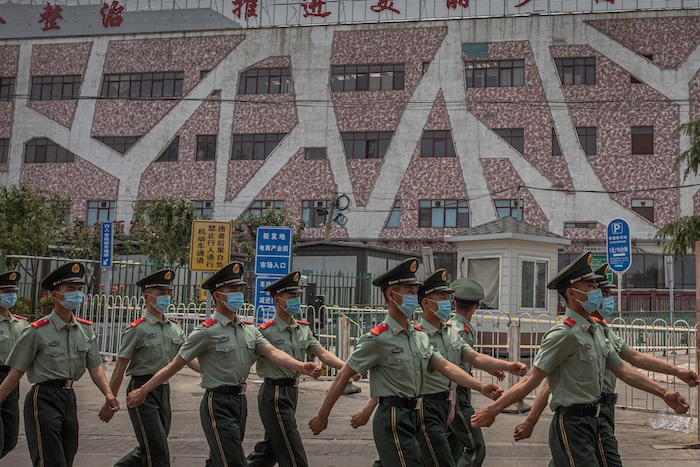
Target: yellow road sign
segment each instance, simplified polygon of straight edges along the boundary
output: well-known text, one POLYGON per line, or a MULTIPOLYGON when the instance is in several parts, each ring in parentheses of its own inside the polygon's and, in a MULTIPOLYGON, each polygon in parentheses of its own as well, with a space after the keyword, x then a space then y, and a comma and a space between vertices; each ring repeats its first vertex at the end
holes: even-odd
POLYGON ((223 221, 193 220, 190 249, 190 262, 189 266, 191 271, 207 271, 212 272, 217 271, 229 263, 231 252, 231 223, 223 221))

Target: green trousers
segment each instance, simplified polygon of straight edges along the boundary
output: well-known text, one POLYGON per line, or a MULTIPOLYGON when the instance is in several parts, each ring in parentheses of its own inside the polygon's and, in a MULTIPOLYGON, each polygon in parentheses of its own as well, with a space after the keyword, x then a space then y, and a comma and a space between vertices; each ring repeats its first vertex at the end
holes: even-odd
MULTIPOLYGON (((0 444, 0 459, 8 453, 16 446, 18 440, 19 424, 19 384, 7 397, 0 405, 0 444)), ((6 373, 0 379, 0 381, 4 380, 7 375, 6 373)))
POLYGON ((601 439, 606 458, 606 463, 608 467, 622 467, 622 462, 619 453, 618 443, 615 436, 615 407, 611 404, 603 404, 601 407, 601 412, 600 414, 603 421, 601 428, 601 439))
POLYGON ((420 431, 419 441, 422 457, 425 466, 434 467, 454 467, 455 464, 447 437, 447 419, 449 415, 450 407, 450 401, 444 400, 424 399, 419 413, 420 431))
POLYGON ((387 406, 379 404, 373 419, 373 433, 375 444, 380 460, 374 463, 375 466, 390 467, 420 467, 424 465, 418 440, 420 433, 420 423, 419 410, 387 406))
POLYGON ((32 462, 35 467, 71 467, 78 448, 78 425, 76 400, 74 390, 38 385, 33 385, 26 397, 24 407, 24 422, 28 446, 32 462))
POLYGON ((617 457, 617 465, 613 456, 607 452, 603 442, 603 437, 608 423, 604 417, 592 417, 562 414, 555 412, 549 431, 549 445, 553 458, 550 462, 550 467, 598 466, 603 467, 609 467, 615 465, 620 466, 619 455, 617 457))
POLYGON ((470 420, 475 411, 471 404, 471 390, 463 387, 457 387, 456 394, 457 399, 454 419, 449 427, 448 434, 448 439, 452 455, 455 462, 458 467, 480 467, 484 462, 486 455, 486 448, 481 428, 472 428, 470 420))
POLYGON ((202 426, 210 451, 210 457, 206 462, 206 466, 219 467, 246 467, 246 461, 242 447, 247 417, 247 401, 245 395, 223 394, 207 390, 200 405, 200 417, 202 426))
POLYGON ((296 412, 298 397, 298 388, 290 386, 273 385, 266 382, 261 385, 258 395, 258 407, 261 420, 265 429, 264 439, 256 444, 254 450, 248 457, 248 467, 270 467, 277 464, 281 467, 308 467, 308 462, 296 421, 296 412))
MULTIPOLYGON (((171 425, 170 384, 164 384, 153 389, 147 396, 143 404, 138 407, 128 409, 129 416, 139 445, 117 462, 114 467, 161 467, 170 465, 170 457, 167 439, 171 425)), ((127 388, 127 393, 143 385, 150 379, 150 375, 145 377, 133 377, 127 388)))

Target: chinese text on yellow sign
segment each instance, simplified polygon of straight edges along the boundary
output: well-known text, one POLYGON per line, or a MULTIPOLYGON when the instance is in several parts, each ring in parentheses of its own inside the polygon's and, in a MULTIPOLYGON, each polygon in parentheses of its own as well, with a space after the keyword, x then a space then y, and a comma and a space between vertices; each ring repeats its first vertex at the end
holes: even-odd
POLYGON ((212 272, 217 271, 230 262, 231 246, 231 223, 227 222, 200 220, 193 221, 191 241, 190 258, 190 270, 195 271, 208 271, 212 272))

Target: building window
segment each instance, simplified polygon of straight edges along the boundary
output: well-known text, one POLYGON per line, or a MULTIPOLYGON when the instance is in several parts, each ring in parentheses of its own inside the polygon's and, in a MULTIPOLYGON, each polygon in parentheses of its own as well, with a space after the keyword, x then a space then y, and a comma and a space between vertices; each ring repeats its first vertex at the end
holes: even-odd
POLYGON ((140 136, 125 136, 127 137, 119 136, 107 136, 103 137, 95 137, 95 139, 110 147, 121 154, 125 154, 131 147, 135 145, 137 141, 142 137, 140 136))
POLYGON ((209 69, 205 69, 207 70, 200 70, 200 79, 202 79, 206 77, 209 73, 211 70, 209 69))
POLYGON ((594 229, 598 226, 596 222, 565 222, 564 224, 564 228, 567 229, 594 229))
POLYGON ((632 154, 654 154, 654 126, 634 126, 631 128, 632 140, 632 154))
POLYGON ((641 84, 642 82, 641 80, 632 75, 630 75, 630 82, 633 84, 641 84))
POLYGON ((583 57, 581 58, 558 58, 554 60, 559 74, 560 79, 563 85, 592 85, 596 84, 596 57, 583 57))
POLYGON ((551 144, 552 148, 552 156, 562 156, 562 154, 558 139, 558 137, 554 128, 552 128, 552 140, 551 144))
POLYGON ((500 219, 508 217, 512 217, 516 219, 522 220, 522 210, 523 203, 521 199, 520 204, 517 199, 501 199, 499 200, 494 200, 494 203, 496 210, 498 218, 500 219))
POLYGON ((649 53, 644 53, 640 55, 645 58, 651 62, 653 62, 653 54, 649 53))
POLYGON ((444 131, 424 131, 421 142, 421 157, 454 157, 456 155, 452 139, 450 130, 444 131))
POLYGON ((286 135, 285 133, 270 133, 268 134, 233 134, 233 140, 231 160, 265 160, 286 135))
POLYGON ((115 201, 88 201, 87 218, 87 226, 93 226, 98 221, 102 220, 106 221, 115 219, 115 201))
POLYGON ((205 201, 200 200, 194 201, 195 211, 195 217, 200 218, 213 219, 213 201, 205 201))
POLYGON ((305 223, 305 227, 323 227, 325 223, 328 213, 328 208, 329 200, 302 200, 302 219, 305 223))
POLYGON ((524 86, 524 60, 502 60, 498 61, 470 61, 465 64, 466 79, 467 87, 472 88, 497 87, 519 87, 524 86))
POLYGON ((327 159, 327 155, 326 148, 305 148, 305 160, 323 160, 327 159))
POLYGON ((654 199, 631 199, 631 209, 638 214, 649 221, 649 222, 654 223, 654 199))
POLYGON ((462 51, 463 55, 471 59, 478 58, 488 58, 488 51, 489 47, 487 42, 480 43, 462 43, 462 51))
POLYGON ((0 101, 9 101, 14 99, 15 89, 15 77, 4 77, 0 79, 0 101))
POLYGON ((547 270, 548 264, 546 261, 530 260, 522 260, 521 265, 521 307, 532 309, 546 309, 546 300, 547 270))
POLYGON ((8 162, 9 156, 9 138, 0 138, 0 164, 5 164, 8 162))
POLYGON ((69 151, 51 140, 47 138, 35 138, 26 143, 24 161, 26 163, 73 163, 76 155, 69 151))
POLYGON ((196 161, 212 161, 216 160, 217 135, 197 135, 196 161))
POLYGON ((161 153, 156 160, 156 162, 175 162, 178 160, 179 148, 179 136, 176 136, 168 146, 161 153))
POLYGON ((31 100, 48 100, 71 99, 76 99, 79 97, 81 81, 81 75, 66 75, 64 76, 42 76, 32 77, 31 96, 31 100))
POLYGON ((156 73, 112 74, 108 74, 104 75, 101 93, 101 98, 116 98, 123 99, 146 98, 179 97, 183 96, 183 86, 184 72, 158 72, 156 73))
POLYGON ((400 221, 401 203, 401 199, 396 199, 393 205, 386 223, 386 228, 400 228, 400 221))
POLYGON ((596 127, 577 127, 577 132, 580 144, 586 155, 592 156, 596 154, 596 143, 597 139, 596 134, 596 127))
POLYGON ((515 149, 522 154, 524 154, 524 128, 505 128, 503 129, 494 129, 495 132, 507 142, 515 149))
POLYGON ((387 151, 393 132, 347 132, 341 134, 347 159, 382 159, 387 151))
POLYGON ((331 91, 336 92, 365 91, 383 91, 404 90, 404 82, 405 68, 404 64, 385 64, 383 65, 347 66, 333 66, 331 72, 331 91))
POLYGON ((257 200, 252 203, 247 210, 246 214, 258 217, 260 217, 265 211, 272 210, 278 211, 284 209, 284 201, 280 200, 257 200))
POLYGON ((454 227, 464 228, 469 227, 469 212, 467 200, 420 200, 419 205, 419 227, 424 228, 456 228, 454 227))
POLYGON ((267 94, 281 94, 290 93, 292 89, 291 69, 287 68, 276 68, 274 69, 254 69, 245 71, 240 74, 238 94, 241 95, 267 94))

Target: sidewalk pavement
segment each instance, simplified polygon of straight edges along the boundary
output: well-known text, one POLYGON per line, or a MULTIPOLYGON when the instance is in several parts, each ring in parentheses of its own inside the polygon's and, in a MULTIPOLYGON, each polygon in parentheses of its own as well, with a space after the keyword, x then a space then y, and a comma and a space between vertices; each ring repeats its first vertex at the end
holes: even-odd
MULTIPOLYGON (((341 397, 333 410, 327 430, 315 438, 308 428, 308 421, 316 412, 330 384, 329 379, 317 381, 306 379, 300 385, 297 424, 304 440, 310 467, 353 467, 370 466, 377 457, 372 438, 371 423, 356 430, 350 426, 350 416, 364 405, 369 395, 369 386, 366 380, 354 383, 362 388, 362 393, 341 397)), ((74 463, 74 467, 93 467, 110 466, 137 445, 126 409, 125 398, 126 377, 119 395, 122 410, 107 424, 102 423, 96 415, 105 400, 86 374, 75 386, 78 403, 78 415, 80 426, 80 447, 74 463)), ((618 409, 616 426, 622 459, 627 467, 655 467, 672 465, 676 467, 697 467, 700 463, 700 450, 682 447, 699 443, 696 434, 689 435, 665 430, 653 430, 647 421, 655 414, 618 409)), ((169 439, 172 463, 176 467, 203 465, 209 451, 200 425, 199 404, 204 392, 199 386, 199 376, 188 367, 171 380, 171 400, 173 411, 173 422, 169 439)), ((530 467, 547 465, 550 459, 547 435, 551 414, 547 409, 529 440, 514 443, 512 436, 514 428, 526 415, 503 414, 499 416, 493 426, 483 430, 488 447, 485 467, 530 467)), ((248 380, 247 396, 249 411, 244 446, 245 452, 250 452, 256 441, 263 439, 263 428, 257 412, 257 393, 261 380, 254 374, 248 380)), ((31 466, 22 423, 18 446, 2 460, 0 464, 18 467, 31 466)), ((487 399, 477 394, 473 399, 476 407, 487 405, 487 399)), ((23 378, 20 405, 29 387, 28 382, 23 378)), ((106 370, 109 378, 113 366, 108 364, 106 370)))

